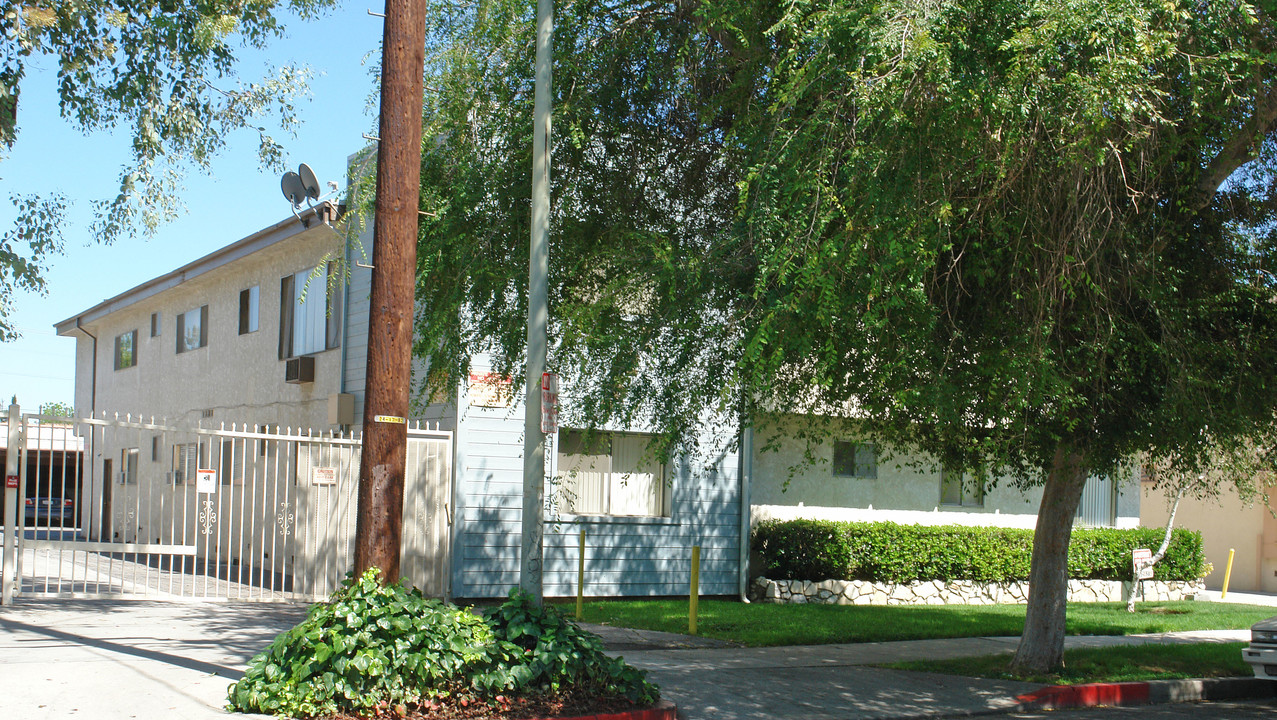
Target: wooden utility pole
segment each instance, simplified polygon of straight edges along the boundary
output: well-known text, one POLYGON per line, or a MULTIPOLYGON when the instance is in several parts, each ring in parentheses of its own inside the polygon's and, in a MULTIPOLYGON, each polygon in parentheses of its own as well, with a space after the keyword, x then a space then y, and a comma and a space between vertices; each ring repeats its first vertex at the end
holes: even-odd
POLYGON ((386 0, 385 9, 378 154, 365 397, 354 569, 357 577, 370 568, 380 568, 384 584, 398 582, 399 573, 411 360, 419 198, 426 1, 422 0, 386 0))

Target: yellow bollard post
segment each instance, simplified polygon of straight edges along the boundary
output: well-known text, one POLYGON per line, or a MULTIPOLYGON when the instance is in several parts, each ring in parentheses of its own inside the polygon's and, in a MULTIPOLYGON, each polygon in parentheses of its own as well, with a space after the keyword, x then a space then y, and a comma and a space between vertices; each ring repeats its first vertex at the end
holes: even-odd
POLYGON ((1226 596, 1229 584, 1231 574, 1231 570, 1236 549, 1230 548, 1221 594, 1221 601, 1226 596))
POLYGON ((692 548, 690 589, 689 598, 689 634, 694 635, 697 633, 697 620, 699 593, 699 580, 700 546, 698 545, 692 548))
POLYGON ((585 529, 581 528, 579 534, 578 573, 576 608, 576 616, 577 620, 583 620, 583 592, 585 580, 584 570, 585 568, 585 529))

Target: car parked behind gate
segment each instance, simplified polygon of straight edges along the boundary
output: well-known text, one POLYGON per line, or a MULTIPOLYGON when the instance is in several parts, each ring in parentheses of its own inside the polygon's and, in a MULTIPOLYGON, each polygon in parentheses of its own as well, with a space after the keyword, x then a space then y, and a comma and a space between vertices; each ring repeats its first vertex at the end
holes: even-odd
POLYGON ((45 496, 25 499, 25 524, 29 526, 47 526, 51 525, 66 526, 75 525, 74 501, 69 498, 60 498, 45 496))

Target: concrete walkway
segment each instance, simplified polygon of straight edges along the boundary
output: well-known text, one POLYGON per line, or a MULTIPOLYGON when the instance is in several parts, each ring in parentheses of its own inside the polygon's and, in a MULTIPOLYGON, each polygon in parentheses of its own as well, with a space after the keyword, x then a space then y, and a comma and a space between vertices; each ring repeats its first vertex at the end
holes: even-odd
MULTIPOLYGON (((81 717, 93 720, 136 718, 227 719, 222 710, 228 685, 240 676, 248 660, 277 634, 304 618, 304 606, 231 603, 68 601, 24 601, 0 611, 0 716, 38 720, 81 717)), ((975 656, 1014 650, 1017 638, 985 638, 770 648, 742 648, 700 638, 591 625, 611 649, 648 672, 685 718, 735 720, 787 717, 820 719, 942 717, 1001 712, 1015 705, 1014 697, 1040 685, 878 669, 865 665, 911 659, 975 656)), ((1070 647, 1157 642, 1233 641, 1247 639, 1247 630, 1150 636, 1068 638, 1070 647)))

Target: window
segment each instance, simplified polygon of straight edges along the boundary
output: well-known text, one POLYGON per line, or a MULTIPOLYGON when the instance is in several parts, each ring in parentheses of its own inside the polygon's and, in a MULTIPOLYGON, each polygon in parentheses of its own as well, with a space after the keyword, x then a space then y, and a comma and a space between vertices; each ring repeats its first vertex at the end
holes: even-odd
POLYGON ((115 341, 114 367, 117 371, 123 369, 132 367, 136 365, 136 350, 137 330, 133 330, 116 336, 115 341))
POLYGON ((561 430, 558 461, 564 498, 563 506, 569 513, 585 515, 632 516, 660 517, 668 515, 666 467, 651 449, 652 436, 632 433, 612 433, 598 434, 587 438, 584 432, 573 430, 561 430))
POLYGON ((330 282, 336 271, 335 263, 328 263, 316 272, 305 271, 281 278, 279 358, 284 359, 339 347, 342 308, 341 297, 335 282, 330 282))
POLYGON ((962 472, 941 469, 940 500, 941 505, 975 507, 984 507, 984 482, 962 472))
POLYGON ((836 441, 834 445, 832 469, 835 477, 851 477, 871 479, 877 479, 876 446, 871 443, 857 443, 846 441, 836 441))
POLYGON ((231 439, 223 439, 220 445, 220 465, 218 469, 219 481, 221 485, 243 484, 243 473, 245 460, 244 455, 244 441, 238 441, 231 439))
POLYGON ((177 316, 176 327, 176 351, 178 354, 207 346, 208 306, 204 306, 188 311, 177 316))
POLYGON ((137 484, 137 471, 139 452, 138 448, 127 448, 122 450, 121 455, 121 484, 137 484))
POLYGON ((182 443, 173 445, 172 477, 174 485, 195 484, 197 471, 200 467, 200 460, 203 453, 203 445, 195 443, 182 443))
POLYGON ((257 332, 259 324, 259 287, 255 286, 241 291, 239 298, 239 334, 242 335, 257 332))
POLYGON ((159 435, 153 435, 151 439, 151 458, 152 462, 158 462, 160 458, 160 446, 161 444, 159 435))
POLYGON ((159 312, 153 312, 150 318, 151 322, 150 333, 150 337, 154 338, 159 336, 161 332, 161 316, 159 312))

